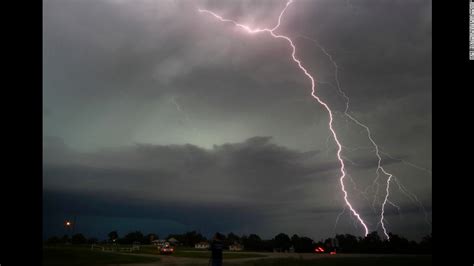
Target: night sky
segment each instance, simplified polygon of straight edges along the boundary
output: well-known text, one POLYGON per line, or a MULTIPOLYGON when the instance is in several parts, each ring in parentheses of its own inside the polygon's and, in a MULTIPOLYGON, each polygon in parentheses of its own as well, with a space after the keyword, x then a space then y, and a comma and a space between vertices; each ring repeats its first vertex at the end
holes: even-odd
MULTIPOLYGON (((264 238, 270 238, 281 232, 308 236, 316 240, 332 236, 336 233, 364 234, 362 228, 346 210, 335 227, 336 218, 344 208, 335 143, 330 134, 327 111, 311 97, 310 83, 291 59, 288 44, 264 34, 252 35, 197 11, 198 7, 214 11, 228 18, 257 27, 273 27, 286 1, 94 0, 44 0, 43 5, 43 236, 64 235, 63 220, 77 218, 76 232, 105 239, 107 232, 118 229, 120 236, 132 230, 157 233, 161 236, 193 230, 209 235, 216 231, 243 234, 256 233, 264 238)), ((371 185, 376 176, 377 159, 364 130, 344 116, 344 98, 338 93, 334 65, 324 51, 328 52, 337 65, 340 85, 350 99, 350 113, 371 128, 373 137, 384 153, 383 164, 424 206, 424 210, 392 184, 390 199, 400 210, 391 205, 386 206, 386 225, 391 232, 416 240, 431 232, 431 98, 431 1, 345 0, 296 0, 288 8, 277 32, 292 37, 297 47, 297 56, 317 80, 317 93, 334 111, 334 126, 345 148, 342 153, 350 176, 345 180, 350 199, 372 231, 381 229, 378 223, 386 176, 381 176, 379 197, 373 203, 374 191, 370 189, 366 194, 358 192, 371 185)))

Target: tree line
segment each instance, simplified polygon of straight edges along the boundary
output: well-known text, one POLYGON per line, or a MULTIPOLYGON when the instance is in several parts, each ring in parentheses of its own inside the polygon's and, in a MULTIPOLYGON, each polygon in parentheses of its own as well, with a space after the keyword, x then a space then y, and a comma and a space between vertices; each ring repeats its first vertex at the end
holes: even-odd
MULTIPOLYGON (((375 231, 364 237, 359 237, 349 234, 338 234, 333 238, 316 241, 308 237, 295 234, 290 237, 287 234, 281 233, 270 239, 265 240, 256 234, 245 235, 239 236, 231 232, 226 235, 222 235, 224 247, 227 248, 231 245, 236 244, 243 245, 245 250, 250 251, 265 251, 270 252, 274 251, 285 252, 293 251, 299 253, 314 252, 315 248, 320 247, 327 251, 331 251, 335 250, 341 253, 374 253, 421 254, 432 254, 432 236, 431 234, 424 237, 418 242, 410 240, 395 234, 389 233, 390 241, 381 238, 378 233, 375 231)), ((114 243, 121 244, 132 244, 138 242, 141 244, 152 244, 152 241, 160 238, 157 234, 151 233, 145 235, 138 231, 129 232, 122 237, 120 237, 117 231, 113 231, 108 234, 108 239, 100 241, 96 238, 86 238, 82 233, 75 234, 70 237, 67 235, 60 237, 53 236, 46 240, 46 244, 50 245, 70 243, 73 244, 108 244, 114 243)), ((196 231, 192 231, 181 234, 169 234, 165 239, 175 238, 182 246, 191 247, 200 242, 209 241, 206 237, 196 231)))

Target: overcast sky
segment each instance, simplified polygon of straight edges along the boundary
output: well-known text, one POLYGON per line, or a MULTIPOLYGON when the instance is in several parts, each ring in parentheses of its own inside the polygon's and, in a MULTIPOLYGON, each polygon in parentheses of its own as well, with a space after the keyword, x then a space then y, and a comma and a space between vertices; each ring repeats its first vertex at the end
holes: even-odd
MULTIPOLYGON (((207 235, 217 231, 244 234, 256 233, 267 239, 281 232, 305 235, 317 240, 339 233, 363 234, 362 228, 346 210, 335 227, 336 216, 344 209, 335 144, 328 129, 328 112, 311 97, 310 82, 290 58, 291 51, 287 43, 265 34, 252 35, 196 10, 205 8, 254 27, 273 27, 286 1, 282 1, 100 0, 44 0, 43 5, 43 219, 45 236, 65 233, 62 224, 65 218, 77 217, 77 231, 103 239, 109 231, 118 230, 122 235, 132 230, 165 234, 195 229, 207 235)), ((407 197, 393 183, 390 200, 401 208, 387 205, 386 220, 389 231, 415 240, 431 232, 431 203, 431 1, 345 0, 296 0, 287 9, 278 32, 293 39, 302 63, 318 81, 316 91, 334 112, 334 126, 345 149, 342 153, 350 176, 346 180, 349 197, 371 230, 377 230, 384 186, 374 202, 375 188, 361 194, 376 178, 376 158, 365 131, 344 116, 344 99, 338 92, 334 65, 325 53, 329 53, 337 65, 340 86, 350 98, 350 113, 371 128, 373 137, 384 153, 383 164, 411 194, 407 197), (425 213, 414 200, 414 195, 424 205, 425 213)), ((387 178, 382 176, 379 181, 382 186, 387 178)))

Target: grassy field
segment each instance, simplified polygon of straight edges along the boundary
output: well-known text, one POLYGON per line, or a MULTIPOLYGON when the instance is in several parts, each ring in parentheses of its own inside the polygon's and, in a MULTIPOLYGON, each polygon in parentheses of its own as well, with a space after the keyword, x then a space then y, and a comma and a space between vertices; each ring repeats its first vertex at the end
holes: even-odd
MULTIPOLYGON (((76 266, 89 265, 126 264, 131 263, 142 263, 158 261, 161 259, 157 256, 161 254, 160 253, 156 246, 141 246, 139 250, 132 251, 135 254, 141 254, 156 255, 156 258, 131 256, 114 252, 103 252, 99 250, 90 251, 90 245, 81 245, 67 246, 61 245, 59 246, 47 246, 43 248, 43 261, 45 266, 70 265, 76 266)), ((195 258, 208 259, 210 256, 210 252, 205 250, 198 250, 191 248, 179 247, 171 256, 176 257, 195 258)), ((224 260, 228 260, 244 258, 260 258, 267 257, 264 255, 241 252, 224 252, 223 255, 224 260)), ((118 245, 118 247, 130 247, 130 245, 118 245)), ((99 245, 103 247, 108 245, 99 245)))
POLYGON ((401 256, 399 257, 374 257, 370 258, 364 257, 358 258, 352 257, 330 258, 326 258, 307 260, 293 258, 277 259, 263 259, 247 262, 240 265, 244 266, 309 266, 313 265, 322 266, 401 266, 399 265, 408 266, 425 266, 432 265, 432 256, 419 256, 407 257, 401 256))
MULTIPOLYGON (((211 254, 210 251, 193 249, 193 248, 178 247, 175 251, 171 256, 179 257, 194 258, 209 258, 211 254)), ((264 255, 256 254, 241 252, 223 252, 223 260, 233 259, 248 258, 260 258, 267 257, 264 255)), ((141 246, 139 251, 134 251, 134 253, 148 254, 159 255, 159 250, 154 246, 141 246)))
MULTIPOLYGON (((346 256, 342 253, 340 257, 336 256, 332 257, 315 259, 311 258, 302 259, 294 258, 264 258, 266 255, 242 252, 223 252, 225 265, 246 266, 308 266, 312 265, 323 266, 401 266, 425 266, 432 265, 432 256, 390 256, 370 257, 346 256), (243 262, 239 262, 232 260, 240 258, 256 258, 255 260, 243 262)), ((117 252, 105 252, 97 250, 93 251, 90 250, 90 245, 84 245, 82 246, 65 246, 43 247, 43 265, 48 266, 57 266, 61 265, 82 266, 88 265, 95 266, 137 263, 143 263, 156 262, 160 261, 159 253, 157 248, 153 246, 141 246, 139 251, 132 252, 157 256, 144 257, 115 253, 117 252)), ((178 247, 174 254, 169 256, 175 257, 208 259, 211 252, 203 250, 199 251, 191 248, 182 248, 178 247)), ((196 265, 202 265, 202 260, 196 260, 196 265)), ((187 266, 195 265, 192 263, 187 266)), ((120 247, 128 247, 124 245, 120 247)))
MULTIPOLYGON (((223 254, 223 258, 224 260, 228 260, 246 258, 262 258, 266 257, 265 255, 249 253, 239 252, 224 252, 223 254)), ((173 254, 173 256, 179 257, 196 258, 209 258, 211 255, 211 253, 206 251, 202 252, 194 252, 178 251, 173 254)))
POLYGON ((43 265, 48 266, 70 265, 73 266, 96 266, 114 264, 146 263, 149 262, 159 261, 159 258, 151 258, 134 256, 98 251, 92 251, 86 247, 43 247, 43 265))

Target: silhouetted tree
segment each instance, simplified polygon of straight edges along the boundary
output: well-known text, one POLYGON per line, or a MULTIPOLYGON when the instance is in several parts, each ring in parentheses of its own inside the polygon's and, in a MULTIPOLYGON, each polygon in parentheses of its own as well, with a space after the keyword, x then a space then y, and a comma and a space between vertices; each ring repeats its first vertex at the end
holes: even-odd
POLYGON ((84 244, 88 241, 87 240, 84 236, 83 234, 79 233, 74 235, 73 235, 71 239, 72 244, 84 244))
POLYGON ((197 231, 190 231, 192 232, 187 232, 185 235, 184 242, 186 246, 193 246, 198 243, 206 240, 201 234, 196 232, 197 231))
POLYGON ((124 236, 123 238, 119 239, 119 243, 122 244, 133 244, 134 242, 138 242, 142 243, 144 242, 144 238, 143 234, 139 231, 133 231, 135 232, 131 232, 124 236))
MULTIPOLYGON (((390 241, 386 239, 382 240, 377 231, 369 233, 366 237, 358 237, 349 234, 339 235, 335 237, 339 245, 338 252, 345 253, 389 253, 412 254, 432 254, 432 235, 427 235, 419 242, 411 241, 401 236, 389 232, 390 241)), ((283 251, 288 250, 292 245, 296 252, 314 252, 315 247, 320 246, 324 248, 328 251, 332 250, 332 238, 328 238, 315 243, 310 237, 299 236, 295 234, 290 239, 288 235, 281 233, 277 235, 271 240, 263 240, 257 234, 245 235, 240 237, 232 232, 223 237, 226 246, 236 242, 244 245, 246 250, 255 251, 271 251, 275 249, 283 251)), ((131 244, 136 241, 149 244, 152 239, 158 239, 158 235, 150 233, 145 236, 139 231, 131 232, 122 238, 119 238, 117 231, 113 231, 108 234, 109 240, 115 240, 120 243, 127 244, 131 244)), ((98 242, 97 238, 89 238, 87 241, 82 234, 74 234, 71 239, 67 234, 59 238, 55 236, 48 238, 44 244, 51 245, 65 243, 81 244, 86 243, 92 244, 98 242)), ((197 243, 207 239, 196 231, 192 231, 181 234, 170 234, 167 239, 172 237, 187 246, 193 246, 197 243)))
POLYGON ((159 239, 159 236, 158 235, 153 233, 151 233, 147 234, 144 238, 144 244, 151 244, 153 240, 155 240, 159 239))
POLYGON ((431 254, 432 252, 432 234, 431 234, 422 238, 422 239, 419 246, 420 248, 420 252, 422 253, 431 254))
POLYGON ((268 248, 268 243, 265 244, 261 238, 257 235, 255 234, 251 234, 247 237, 242 237, 242 241, 244 246, 246 250, 258 251, 262 251, 268 248))
POLYGON ((377 232, 378 231, 375 231, 370 233, 360 241, 360 252, 365 253, 381 253, 383 250, 383 244, 381 239, 377 232))
POLYGON ((328 238, 324 240, 324 245, 325 249, 329 250, 330 248, 332 251, 333 246, 332 248, 332 238, 328 238))
POLYGON ((61 243, 61 239, 57 238, 59 237, 54 236, 52 237, 51 237, 46 240, 46 244, 51 245, 55 245, 61 243))
POLYGON ((298 241, 300 239, 298 235, 296 234, 294 234, 291 238, 291 242, 294 247, 295 245, 298 241))
POLYGON ((70 243, 70 239, 68 235, 63 235, 63 236, 60 240, 61 243, 70 243))
POLYGON ((87 242, 89 244, 97 244, 99 242, 97 238, 93 237, 92 237, 88 239, 87 242))
POLYGON ((177 240, 185 246, 193 247, 196 243, 198 243, 202 241, 206 241, 207 240, 202 234, 198 233, 195 231, 190 231, 192 232, 187 232, 184 234, 170 234, 167 238, 167 239, 171 238, 175 238, 177 240))
POLYGON ((273 251, 274 247, 275 243, 274 245, 274 240, 262 240, 261 247, 260 245, 259 251, 264 251, 269 252, 273 251))
POLYGON ((224 244, 226 246, 227 244, 227 246, 231 245, 235 243, 241 243, 241 238, 237 235, 231 232, 227 235, 226 240, 224 244))
POLYGON ((344 234, 346 235, 336 235, 335 239, 336 238, 338 242, 339 246, 339 252, 352 253, 360 252, 359 251, 359 243, 357 237, 354 236, 349 234, 344 234))
POLYGON ((291 241, 293 246, 295 250, 295 252, 301 253, 312 252, 314 251, 315 245, 314 241, 310 238, 306 237, 298 237, 296 234, 292 236, 291 241))
POLYGON ((276 235, 273 241, 274 247, 277 251, 288 251, 292 244, 290 239, 289 236, 283 233, 279 233, 281 234, 276 235))
POLYGON ((112 242, 115 240, 117 240, 119 237, 118 233, 116 232, 118 231, 112 231, 108 233, 109 240, 112 242))
POLYGON ((388 233, 390 239, 384 241, 385 253, 396 253, 400 254, 404 253, 405 254, 414 252, 410 249, 410 241, 396 234, 388 233))

